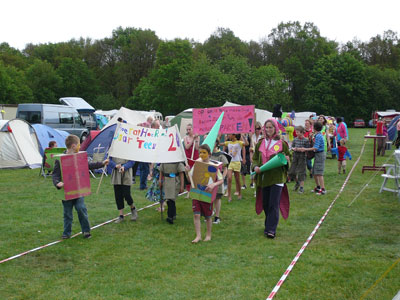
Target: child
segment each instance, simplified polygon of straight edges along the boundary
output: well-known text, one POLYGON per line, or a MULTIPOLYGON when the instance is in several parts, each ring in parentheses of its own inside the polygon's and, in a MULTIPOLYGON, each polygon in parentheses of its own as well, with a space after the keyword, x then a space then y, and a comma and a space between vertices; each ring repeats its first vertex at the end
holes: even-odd
POLYGON ((132 182, 133 175, 132 168, 135 162, 115 157, 110 158, 110 166, 112 170, 111 178, 111 182, 114 187, 114 192, 116 204, 119 211, 119 218, 114 223, 120 223, 124 220, 124 216, 123 212, 124 208, 124 198, 131 209, 131 220, 136 221, 138 216, 137 211, 132 199, 130 189, 132 182))
MULTIPOLYGON (((228 161, 225 155, 225 154, 220 151, 218 146, 220 142, 217 138, 216 143, 213 152, 211 156, 211 159, 221 162, 222 162, 223 166, 223 178, 225 179, 227 173, 227 169, 228 161)), ((221 200, 223 193, 223 185, 219 186, 215 201, 215 215, 213 223, 215 224, 219 224, 220 222, 220 218, 221 200)))
POLYGON ((246 165, 246 160, 244 144, 242 141, 238 140, 238 136, 240 139, 240 135, 230 134, 229 137, 230 141, 227 141, 220 146, 228 146, 228 153, 233 157, 228 167, 228 171, 227 175, 228 181, 228 202, 232 201, 231 193, 232 183, 232 174, 234 173, 236 185, 236 189, 238 193, 238 199, 240 200, 242 198, 241 191, 240 178, 241 162, 246 165))
POLYGON ((338 159, 338 174, 342 173, 341 172, 341 169, 343 169, 343 174, 347 173, 346 172, 345 167, 346 169, 346 157, 349 157, 350 161, 352 159, 351 155, 347 148, 346 146, 345 148, 345 142, 347 142, 343 139, 341 139, 340 142, 340 146, 337 148, 335 148, 331 149, 332 153, 334 153, 337 155, 338 159))
MULTIPOLYGON (((192 201, 192 208, 194 215, 194 222, 196 237, 191 243, 198 243, 201 239, 201 227, 200 216, 203 215, 206 220, 207 232, 204 241, 210 241, 211 239, 212 219, 211 219, 213 208, 213 204, 212 204, 194 199, 192 201)), ((211 152, 210 147, 206 144, 204 144, 199 147, 199 156, 200 156, 199 160, 206 163, 210 161, 211 152)), ((212 192, 214 188, 222 184, 223 184, 223 178, 221 173, 218 169, 217 174, 217 181, 210 184, 206 187, 205 191, 212 192)))
POLYGON ((173 221, 176 217, 176 209, 175 200, 179 192, 183 194, 184 188, 184 174, 185 168, 182 162, 175 163, 162 163, 160 166, 160 178, 159 182, 160 186, 160 190, 163 186, 164 196, 167 201, 168 209, 167 215, 168 215, 166 220, 169 224, 173 224, 173 221))
POLYGON ((293 154, 293 158, 289 174, 292 178, 296 179, 296 183, 294 188, 294 192, 295 191, 299 190, 299 193, 304 193, 304 181, 306 177, 306 156, 305 152, 299 151, 298 148, 309 148, 310 146, 307 138, 304 137, 305 130, 303 126, 295 126, 296 137, 293 141, 292 146, 293 154))
MULTIPOLYGON (((90 230, 90 226, 88 218, 87 209, 84 202, 84 197, 74 199, 70 200, 62 200, 63 207, 64 213, 64 231, 62 235, 62 239, 66 239, 70 238, 73 218, 73 206, 76 209, 84 238, 91 238, 90 230)), ((75 154, 79 152, 80 145, 80 141, 78 137, 74 135, 70 135, 66 138, 65 142, 67 149, 65 154, 75 154)), ((55 160, 55 165, 52 177, 53 183, 57 189, 61 189, 64 185, 62 178, 61 169, 59 160, 55 160)), ((106 161, 95 163, 89 163, 89 169, 97 169, 102 167, 108 164, 108 160, 104 160, 106 161)))
POLYGON ((310 192, 314 192, 318 195, 325 195, 326 193, 324 182, 324 177, 323 177, 326 157, 325 146, 325 142, 321 132, 323 125, 319 122, 314 123, 315 139, 313 148, 298 148, 299 151, 314 151, 315 155, 312 173, 315 179, 316 187, 310 192))

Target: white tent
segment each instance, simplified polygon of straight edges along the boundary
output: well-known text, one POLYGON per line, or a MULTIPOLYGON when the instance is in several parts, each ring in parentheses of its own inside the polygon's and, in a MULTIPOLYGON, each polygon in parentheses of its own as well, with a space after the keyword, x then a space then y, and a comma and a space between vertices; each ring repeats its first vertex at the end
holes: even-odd
POLYGON ((155 120, 159 116, 163 117, 162 116, 161 114, 154 111, 137 111, 128 109, 124 107, 121 107, 108 123, 104 126, 102 130, 116 123, 117 123, 118 118, 120 117, 125 121, 131 124, 136 125, 146 122, 147 118, 151 115, 155 120))
POLYGON ((23 120, 18 119, 14 119, 9 121, 5 120, 0 121, 0 168, 20 168, 24 167, 37 168, 41 167, 42 161, 42 157, 39 151, 39 143, 35 132, 30 124, 23 120))

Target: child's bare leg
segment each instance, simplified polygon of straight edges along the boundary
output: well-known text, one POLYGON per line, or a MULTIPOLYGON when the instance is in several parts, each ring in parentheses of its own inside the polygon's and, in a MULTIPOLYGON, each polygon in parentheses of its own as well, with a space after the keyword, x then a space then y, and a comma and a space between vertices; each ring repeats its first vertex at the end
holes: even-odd
POLYGON ((219 218, 220 214, 221 204, 221 199, 216 199, 214 205, 215 203, 215 216, 219 218))
POLYGON ((340 174, 341 170, 341 163, 342 162, 338 161, 338 174, 340 174))
POLYGON ((210 241, 211 239, 212 222, 211 216, 210 218, 209 216, 206 220, 206 224, 207 230, 206 236, 204 240, 206 243, 206 241, 210 241))
POLYGON ((300 187, 304 187, 304 181, 300 181, 300 187))
POLYGON ((229 169, 228 170, 227 176, 228 190, 228 201, 231 201, 232 199, 231 195, 232 181, 232 174, 233 170, 229 169))
POLYGON ((194 243, 199 243, 197 242, 201 241, 201 227, 200 218, 200 214, 194 214, 194 227, 195 225, 196 238, 191 242, 194 243))
POLYGON ((240 173, 235 171, 234 173, 236 186, 236 192, 238 192, 238 197, 241 198, 241 192, 240 177, 240 173))

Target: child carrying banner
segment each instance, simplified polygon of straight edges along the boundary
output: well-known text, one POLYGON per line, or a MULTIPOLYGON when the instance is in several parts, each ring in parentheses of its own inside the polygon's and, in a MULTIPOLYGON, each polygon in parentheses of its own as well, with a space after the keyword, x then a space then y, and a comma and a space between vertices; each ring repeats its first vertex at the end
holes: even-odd
POLYGON ((193 191, 193 190, 197 190, 198 199, 193 198, 192 203, 192 208, 194 215, 194 224, 195 228, 196 236, 192 243, 198 243, 201 239, 201 226, 200 217, 201 215, 205 217, 206 221, 207 232, 204 241, 211 241, 212 219, 211 219, 213 208, 212 198, 209 198, 210 202, 207 202, 199 200, 201 198, 205 200, 203 196, 207 197, 207 195, 211 196, 212 193, 216 192, 216 188, 223 183, 223 178, 220 170, 215 168, 214 165, 210 165, 210 160, 211 152, 210 147, 206 144, 202 144, 199 148, 199 152, 200 157, 195 163, 191 171, 193 177, 200 177, 198 185, 194 179, 196 188, 191 190, 191 196, 193 191), (198 168, 196 166, 197 162, 208 164, 207 171, 201 174, 196 173, 198 168), (211 177, 212 175, 210 170, 216 171, 216 177, 214 181, 211 177))
MULTIPOLYGON (((74 199, 66 200, 62 200, 63 207, 64 213, 64 230, 62 236, 63 239, 67 239, 71 236, 73 216, 73 206, 76 209, 84 238, 89 238, 91 237, 89 220, 88 219, 87 209, 84 202, 84 197, 83 196, 74 199)), ((72 155, 76 155, 79 151, 80 145, 80 141, 78 137, 74 135, 70 135, 66 138, 65 142, 67 149, 66 154, 72 155)), ((64 185, 60 161, 58 159, 55 161, 55 165, 52 177, 53 183, 57 189, 62 189, 64 185)), ((89 163, 89 169, 97 169, 102 167, 108 164, 108 158, 102 162, 94 163, 89 163)), ((79 170, 75 170, 77 174, 79 170)))

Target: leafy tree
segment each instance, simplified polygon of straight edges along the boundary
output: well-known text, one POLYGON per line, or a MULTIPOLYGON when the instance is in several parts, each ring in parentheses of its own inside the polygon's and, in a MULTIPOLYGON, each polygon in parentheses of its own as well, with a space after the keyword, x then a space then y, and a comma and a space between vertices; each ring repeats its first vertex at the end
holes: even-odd
POLYGON ((306 108, 316 112, 334 116, 343 116, 348 120, 353 120, 358 117, 362 117, 367 118, 370 114, 370 110, 367 105, 367 93, 368 83, 365 65, 349 54, 344 53, 342 54, 334 54, 321 58, 315 66, 310 75, 310 79, 306 87, 306 108))
POLYGON ((28 85, 31 89, 33 93, 33 101, 37 103, 58 103, 60 92, 62 85, 62 79, 56 72, 51 64, 46 61, 42 61, 36 58, 34 62, 25 72, 26 81, 28 85))
POLYGON ((247 57, 249 52, 247 44, 234 35, 233 31, 227 28, 218 28, 205 42, 201 48, 201 51, 207 55, 213 62, 217 61, 221 59, 225 56, 231 54, 233 55, 247 57))
POLYGON ((13 66, 19 69, 25 69, 27 66, 27 61, 20 51, 16 49, 9 46, 9 44, 5 43, 1 43, 0 46, 0 61, 2 61, 3 62, 5 66, 13 66))
POLYGON ((123 103, 132 95, 133 91, 139 83, 141 78, 147 76, 149 72, 154 66, 156 58, 156 53, 160 41, 154 31, 131 28, 122 28, 120 27, 113 31, 112 39, 117 61, 114 72, 117 78, 116 95, 121 101, 123 103))
POLYGON ((30 102, 33 100, 32 92, 25 82, 24 72, 19 70, 12 66, 5 66, 0 60, 0 103, 9 104, 17 104, 21 103, 30 102))
POLYGON ((62 85, 60 93, 61 97, 82 97, 90 103, 94 99, 96 94, 98 90, 98 86, 97 81, 93 73, 82 60, 69 58, 63 58, 60 62, 60 64, 56 72, 62 79, 62 85))
POLYGON ((320 35, 319 29, 312 23, 306 22, 303 26, 298 22, 290 22, 286 23, 280 23, 277 28, 273 29, 267 40, 262 43, 266 64, 272 64, 278 67, 280 71, 285 73, 286 77, 289 81, 290 93, 294 103, 294 108, 298 110, 304 109, 303 104, 303 97, 308 79, 309 72, 313 69, 314 65, 320 58, 337 52, 336 48, 337 44, 333 41, 329 41, 320 35))

